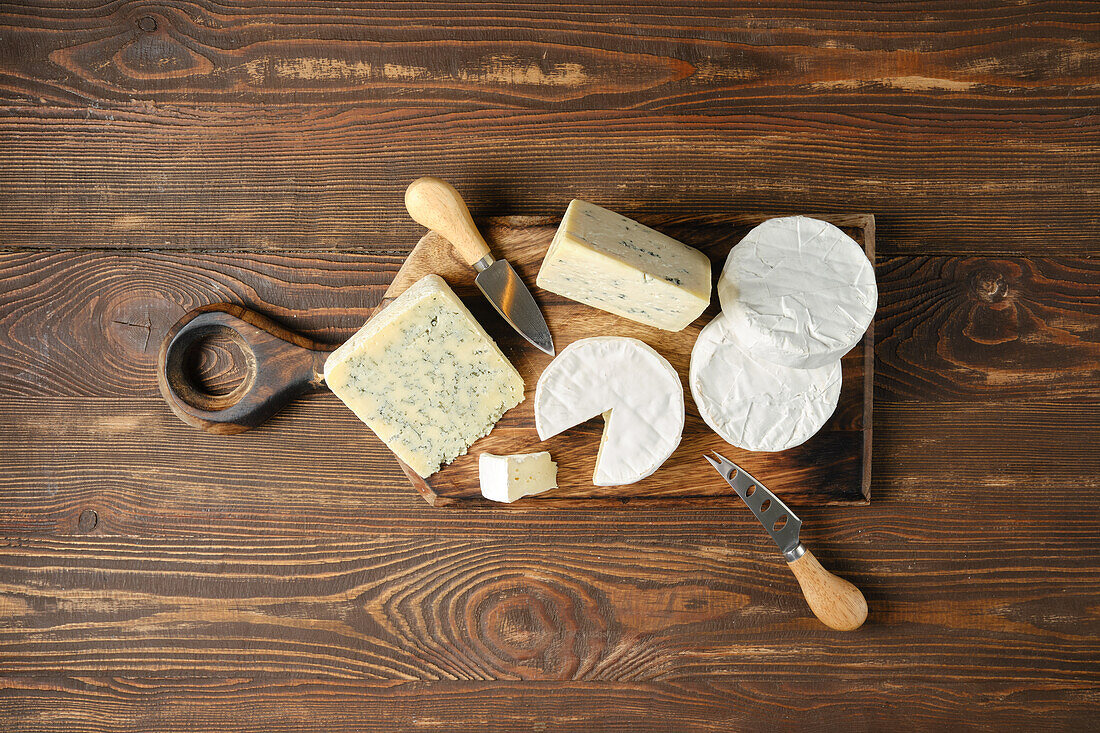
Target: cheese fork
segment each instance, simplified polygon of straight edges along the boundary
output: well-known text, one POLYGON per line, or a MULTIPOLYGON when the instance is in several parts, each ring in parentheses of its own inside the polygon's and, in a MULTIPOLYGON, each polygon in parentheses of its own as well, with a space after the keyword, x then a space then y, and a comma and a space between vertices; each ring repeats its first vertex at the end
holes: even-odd
POLYGON ((801 521, 777 496, 751 475, 718 453, 713 451, 715 458, 703 455, 747 505, 779 547, 798 582, 810 608, 818 619, 831 628, 844 631, 853 630, 862 625, 868 614, 866 601, 862 593, 856 586, 824 569, 813 554, 799 540, 801 521))

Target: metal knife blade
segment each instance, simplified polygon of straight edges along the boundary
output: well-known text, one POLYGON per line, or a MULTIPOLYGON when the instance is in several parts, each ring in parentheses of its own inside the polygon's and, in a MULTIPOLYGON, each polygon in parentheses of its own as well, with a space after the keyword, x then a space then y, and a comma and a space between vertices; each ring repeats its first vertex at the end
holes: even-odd
MULTIPOLYGON (((493 260, 475 276, 475 284, 490 303, 511 326, 530 343, 551 356, 555 354, 554 344, 548 326, 542 313, 530 292, 512 266, 506 259, 493 260)), ((484 259, 474 266, 483 263, 484 259)))
POLYGON ((778 497, 750 474, 716 452, 712 451, 717 459, 704 455, 707 461, 711 464, 742 499, 761 523, 778 546, 789 563, 800 558, 804 551, 799 539, 801 521, 778 497))

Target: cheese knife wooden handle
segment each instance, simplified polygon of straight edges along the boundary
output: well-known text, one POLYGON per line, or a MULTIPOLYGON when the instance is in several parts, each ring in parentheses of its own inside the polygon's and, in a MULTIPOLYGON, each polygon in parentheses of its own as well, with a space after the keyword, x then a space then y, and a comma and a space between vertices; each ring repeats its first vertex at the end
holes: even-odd
POLYGON ((867 618, 868 610, 865 598, 860 590, 850 582, 826 570, 811 552, 803 548, 803 555, 788 563, 799 584, 810 609, 818 619, 831 628, 844 631, 853 630, 862 625, 867 618))
POLYGON ((489 248, 476 226, 462 197, 450 183, 435 177, 423 177, 411 182, 405 193, 405 205, 412 218, 423 226, 437 233, 452 244, 466 263, 472 266, 491 256, 489 248))
POLYGON ((169 330, 159 350, 157 377, 160 390, 171 409, 184 422, 215 434, 234 434, 253 428, 267 420, 297 396, 324 389, 323 366, 333 346, 322 345, 288 330, 265 316, 236 305, 223 303, 203 306, 188 313, 169 330), (245 376, 241 383, 228 394, 214 395, 207 392, 196 382, 188 363, 190 353, 206 339, 217 334, 229 337, 245 356, 245 376))

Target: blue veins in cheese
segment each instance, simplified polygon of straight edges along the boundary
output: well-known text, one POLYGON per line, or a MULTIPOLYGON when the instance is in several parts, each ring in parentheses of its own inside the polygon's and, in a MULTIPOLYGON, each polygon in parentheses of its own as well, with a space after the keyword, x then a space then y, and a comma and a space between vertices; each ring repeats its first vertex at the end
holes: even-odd
POLYGON ((330 355, 324 366, 325 381, 335 394, 407 465, 423 478, 466 452, 472 443, 490 432, 502 415, 525 399, 523 378, 442 278, 428 274, 371 318, 355 335, 330 355))
POLYGON ((540 268, 536 282, 539 287, 562 296, 640 323, 671 331, 679 331, 695 320, 709 306, 711 290, 711 262, 703 253, 626 217, 582 200, 572 200, 540 268))

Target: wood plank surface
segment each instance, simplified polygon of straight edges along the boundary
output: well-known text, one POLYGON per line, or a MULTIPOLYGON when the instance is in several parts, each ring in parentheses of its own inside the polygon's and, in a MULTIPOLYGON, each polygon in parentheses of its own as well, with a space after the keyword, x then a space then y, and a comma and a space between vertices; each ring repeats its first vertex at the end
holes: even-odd
MULTIPOLYGON (((155 674, 180 677, 280 674, 368 680, 511 679, 650 681, 712 675, 746 679, 810 680, 822 666, 847 675, 996 682, 1005 675, 1035 683, 1100 681, 1100 621, 1052 614, 1047 598, 1058 593, 1060 609, 1081 614, 1092 601, 1100 541, 1082 537, 1083 522, 1068 522, 1066 534, 1041 546, 1029 538, 970 547, 876 549, 875 539, 818 542, 822 559, 861 587, 873 611, 865 632, 844 634, 823 627, 808 611, 788 568, 763 542, 740 542, 743 531, 712 532, 707 541, 617 541, 606 528, 590 539, 496 531, 432 540, 417 532, 376 533, 369 538, 335 541, 301 538, 155 540, 107 537, 31 540, 0 547, 7 571, 4 586, 9 627, 0 632, 6 674, 155 674), (910 643, 914 624, 921 627, 922 644, 910 643), (938 578, 932 586, 915 578, 932 573, 938 578)), ((921 531, 913 530, 912 544, 921 545, 921 531)))
POLYGON ((635 218, 675 211, 719 215, 743 211, 789 214, 891 213, 879 222, 883 253, 994 254, 1098 254, 1100 216, 1091 204, 1100 170, 1096 116, 1087 109, 1060 114, 1046 101, 1017 111, 1009 128, 988 121, 997 112, 934 108, 914 112, 907 104, 921 98, 905 95, 881 112, 866 112, 858 95, 835 101, 833 112, 759 108, 749 99, 740 115, 628 111, 562 112, 420 108, 382 111, 355 107, 319 113, 304 109, 229 112, 181 110, 164 120, 87 108, 73 112, 15 109, 0 121, 0 152, 9 163, 1 169, 0 246, 278 249, 372 247, 403 241, 405 252, 421 234, 399 204, 406 183, 428 172, 449 179, 464 193, 474 213, 559 214, 573 196, 591 200, 635 218))
MULTIPOLYGON (((1100 513, 1100 269, 1100 11, 1089 1, 778 2, 441 3, 30 0, 0 5, 0 726, 10 731, 358 731, 1095 730, 1100 727, 1100 513), (583 197, 645 221, 714 222, 733 215, 875 213, 881 305, 875 324, 873 503, 862 507, 800 506, 804 539, 825 564, 865 589, 870 621, 848 636, 814 621, 771 542, 748 512, 732 508, 438 512, 412 492, 389 453, 331 394, 311 395, 253 432, 220 439, 182 425, 158 396, 153 375, 156 346, 177 317, 201 303, 245 304, 318 341, 341 342, 368 317, 421 232, 400 206, 405 185, 424 173, 454 181, 477 215, 559 216, 570 198, 583 197)), ((212 341, 196 366, 210 389, 226 392, 240 377, 231 346, 212 341)))
POLYGON ((416 239, 399 203, 404 183, 428 172, 454 180, 478 212, 554 213, 575 195, 635 215, 673 211, 798 213, 889 212, 881 233, 891 247, 911 252, 1097 253, 1100 217, 1091 202, 1100 170, 1094 72, 1100 48, 1100 31, 1091 2, 983 3, 741 3, 706 5, 659 2, 590 6, 482 3, 456 14, 449 4, 350 4, 332 8, 306 1, 256 7, 198 1, 181 5, 107 2, 65 6, 20 2, 0 14, 0 37, 9 40, 0 78, 0 136, 3 243, 35 246, 248 247, 337 247, 416 239))
POLYGON ((126 106, 137 93, 148 99, 183 103, 293 101, 304 104, 371 103, 442 101, 501 106, 544 107, 554 105, 665 108, 710 103, 716 92, 790 100, 787 89, 805 87, 811 96, 858 92, 889 99, 908 92, 933 98, 950 98, 953 91, 1056 100, 1066 105, 1088 100, 1095 22, 1088 2, 1029 3, 1007 6, 996 3, 831 3, 802 7, 795 3, 763 7, 749 3, 680 5, 657 1, 621 3, 597 7, 565 6, 545 0, 526 4, 481 3, 458 15, 447 3, 429 2, 412 5, 352 4, 339 8, 304 2, 282 3, 259 9, 195 1, 184 7, 95 2, 66 7, 30 1, 5 13, 8 29, 17 29, 24 55, 10 62, 15 75, 4 91, 16 101, 36 94, 52 101, 79 103, 90 98, 126 106), (1037 51, 1046 64, 1036 69, 1037 51))
MULTIPOLYGON (((265 426, 236 436, 213 436, 179 422, 160 397, 126 398, 49 397, 0 398, 0 434, 7 449, 0 453, 0 487, 11 502, 0 518, 3 532, 78 533, 81 514, 96 512, 98 533, 144 536, 261 535, 272 530, 342 535, 379 531, 397 522, 426 531, 443 523, 455 529, 516 521, 558 532, 589 531, 610 521, 632 532, 648 532, 644 525, 656 522, 654 531, 693 534, 693 525, 677 528, 678 517, 725 522, 737 519, 766 539, 750 515, 736 508, 663 509, 640 502, 624 514, 583 508, 517 513, 517 520, 505 520, 502 511, 473 512, 485 517, 442 518, 411 488, 388 450, 332 394, 317 394, 294 403, 265 426)), ((950 511, 965 512, 956 528, 965 535, 975 512, 1018 512, 1030 490, 1058 497, 1059 512, 1082 512, 1092 519, 1100 485, 1100 427, 1095 423, 1097 404, 984 402, 879 405, 873 485, 888 503, 905 502, 907 507, 882 515, 910 530, 932 512, 950 495, 964 497, 950 511), (903 520, 902 513, 915 510, 920 516, 903 520)), ((799 514, 808 525, 811 517, 843 517, 855 527, 875 522, 864 506, 848 515, 814 512, 812 504, 799 503, 799 514)))
POLYGON ((294 732, 319 727, 359 730, 409 730, 443 728, 449 731, 505 733, 529 729, 532 719, 545 723, 547 730, 629 732, 647 730, 704 733, 752 728, 761 724, 787 730, 797 720, 799 730, 820 733, 846 729, 917 731, 938 728, 948 719, 953 730, 1000 732, 1027 728, 1040 717, 1047 729, 1078 729, 1091 720, 1095 692, 1086 685, 1000 681, 988 683, 940 682, 935 695, 927 694, 922 680, 902 676, 868 681, 867 674, 840 681, 791 681, 731 679, 715 676, 665 682, 434 681, 377 683, 360 680, 270 677, 205 678, 196 680, 156 677, 140 679, 86 675, 54 681, 23 677, 0 680, 0 698, 13 704, 0 707, 0 718, 22 733, 57 730, 56 710, 65 710, 66 719, 83 730, 141 733, 151 730, 223 731, 227 720, 241 721, 238 730, 260 733, 294 732))

